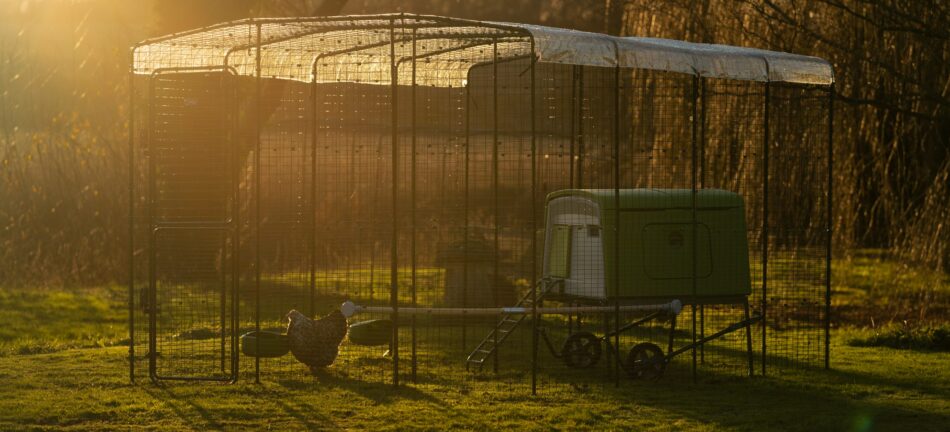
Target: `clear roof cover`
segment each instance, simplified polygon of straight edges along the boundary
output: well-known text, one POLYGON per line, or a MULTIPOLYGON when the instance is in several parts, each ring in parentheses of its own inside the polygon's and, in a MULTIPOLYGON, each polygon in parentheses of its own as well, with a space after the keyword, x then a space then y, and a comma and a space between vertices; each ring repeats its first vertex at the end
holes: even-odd
POLYGON ((416 84, 445 87, 464 86, 469 69, 477 64, 535 56, 539 62, 592 66, 660 70, 714 78, 819 85, 831 85, 834 80, 832 65, 820 58, 756 49, 651 38, 621 37, 525 24, 474 21, 440 17, 400 14, 343 17, 250 19, 226 23, 143 41, 134 48, 133 71, 138 74, 150 74, 156 71, 219 68, 241 75, 255 76, 259 54, 261 76, 309 82, 358 82, 390 85, 395 62, 398 83, 411 83, 414 69, 416 84))

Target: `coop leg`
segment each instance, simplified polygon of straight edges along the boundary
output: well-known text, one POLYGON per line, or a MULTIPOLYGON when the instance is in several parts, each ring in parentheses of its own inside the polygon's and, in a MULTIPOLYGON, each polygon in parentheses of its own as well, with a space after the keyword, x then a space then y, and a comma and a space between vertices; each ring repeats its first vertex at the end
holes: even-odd
POLYGON ((752 325, 750 321, 750 307, 747 298, 744 304, 744 315, 746 322, 745 331, 746 329, 747 355, 748 359, 749 375, 751 378, 754 374, 754 363, 752 345, 752 325))
MULTIPOLYGON (((699 336, 702 340, 705 336, 705 305, 699 305, 699 322, 699 336)), ((705 352, 704 350, 705 344, 701 344, 699 348, 700 352, 700 357, 699 361, 701 365, 705 363, 705 352)), ((748 316, 745 317, 748 318, 748 316)))
POLYGON ((697 305, 691 305, 691 337, 693 346, 691 350, 692 374, 692 379, 694 383, 697 381, 697 337, 697 305))
MULTIPOLYGON (((573 314, 569 313, 567 317, 568 319, 568 325, 567 330, 568 336, 572 335, 573 333, 573 314)), ((573 306, 573 303, 571 303, 570 306, 573 306)))
POLYGON ((676 328, 676 324, 677 320, 676 315, 673 315, 671 319, 670 330, 668 344, 668 357, 673 351, 674 341, 674 337, 676 328))
MULTIPOLYGON (((580 314, 576 314, 575 318, 576 324, 575 322, 575 327, 578 332, 582 331, 582 315, 580 314)), ((577 303, 573 303, 570 305, 574 306, 577 306, 577 303)))
MULTIPOLYGON (((605 335, 610 333, 610 318, 609 314, 605 312, 603 315, 603 326, 604 326, 603 330, 605 335)), ((613 376, 609 374, 612 371, 613 357, 612 351, 608 350, 606 358, 606 365, 609 377, 613 376)))

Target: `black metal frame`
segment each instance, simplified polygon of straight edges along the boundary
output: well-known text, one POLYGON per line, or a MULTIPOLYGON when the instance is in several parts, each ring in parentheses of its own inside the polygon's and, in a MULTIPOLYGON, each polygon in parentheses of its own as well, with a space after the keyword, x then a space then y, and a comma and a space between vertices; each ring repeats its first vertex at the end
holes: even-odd
MULTIPOLYGON (((693 332, 693 341, 685 346, 674 348, 674 337, 676 326, 676 315, 669 317, 671 323, 669 331, 668 348, 663 360, 668 363, 675 357, 688 351, 692 352, 694 356, 697 349, 709 342, 731 333, 744 329, 747 335, 751 335, 751 326, 762 320, 762 316, 750 316, 748 302, 745 302, 745 318, 726 327, 708 336, 703 336, 697 339, 693 332)), ((607 332, 598 338, 607 348, 608 355, 615 355, 617 368, 623 368, 621 356, 619 337, 622 333, 651 322, 665 316, 665 312, 653 312, 621 326, 617 325, 614 330, 607 332)), ((564 349, 560 350, 556 349, 545 328, 538 328, 537 330, 553 358, 562 359, 565 355, 564 349)), ((753 353, 750 345, 747 350, 750 375, 752 375, 752 359, 753 353)), ((695 380, 696 372, 695 359, 692 373, 695 380)))
MULTIPOLYGON (((393 211, 390 268, 390 298, 392 321, 393 385, 399 386, 399 332, 398 239, 401 208, 398 198, 399 170, 398 114, 397 107, 399 83, 398 68, 403 62, 411 61, 411 198, 410 202, 412 305, 416 304, 416 87, 416 41, 424 39, 416 34, 417 28, 441 28, 459 25, 476 26, 499 31, 495 33, 456 36, 473 42, 440 53, 491 43, 493 51, 492 62, 479 64, 492 67, 493 121, 492 184, 494 204, 494 271, 498 274, 499 231, 498 156, 498 65, 511 59, 498 59, 498 40, 515 37, 530 44, 530 95, 532 232, 537 232, 538 207, 536 65, 538 61, 534 39, 528 31, 499 24, 430 16, 411 16, 426 23, 398 23, 407 15, 393 14, 374 17, 389 24, 370 27, 389 31, 389 41, 378 46, 390 45, 392 165, 393 211), (412 55, 408 58, 396 58, 396 42, 412 42, 412 55), (396 30, 412 30, 412 37, 397 40, 396 30)), ((702 304, 691 303, 692 343, 673 351, 673 335, 676 319, 671 324, 668 358, 691 350, 693 377, 697 377, 697 361, 704 361, 703 344, 726 333, 745 327, 750 376, 754 373, 751 324, 768 316, 769 204, 769 128, 771 83, 765 82, 762 164, 765 172, 762 185, 762 253, 761 318, 751 318, 748 300, 744 304, 744 320, 710 336, 705 336, 705 313, 702 304)), ((697 75, 693 78, 691 108, 691 174, 693 232, 693 293, 696 298, 696 192, 705 186, 704 149, 706 126, 706 79, 697 75)), ((256 41, 246 47, 255 49, 255 169, 256 193, 260 193, 260 161, 262 120, 260 116, 262 76, 261 67, 261 25, 272 22, 347 22, 352 17, 319 17, 294 19, 253 19, 236 21, 144 41, 140 45, 229 26, 253 25, 256 29, 256 41)), ((570 185, 584 188, 584 66, 572 66, 571 81, 570 185)), ((824 318, 824 366, 830 368, 830 323, 832 236, 834 89, 832 85, 828 90, 828 160, 824 318)), ((136 177, 135 121, 131 117, 129 140, 130 235, 129 246, 129 379, 135 382, 135 226, 134 222, 136 177)), ((614 70, 613 145, 614 194, 618 203, 621 186, 620 143, 622 84, 621 66, 614 70)), ((253 196, 255 244, 254 268, 255 330, 261 330, 261 301, 260 198, 253 196)), ((537 391, 539 337, 554 351, 546 333, 539 325, 538 303, 545 300, 534 291, 532 313, 531 391, 537 391)), ((466 244, 469 238, 469 183, 470 92, 465 88, 465 178, 464 233, 466 244)), ((649 320, 639 320, 621 327, 620 302, 614 299, 613 331, 606 331, 603 339, 615 352, 620 345, 620 333, 649 320)), ((315 104, 318 87, 317 63, 326 57, 369 48, 361 45, 318 55, 312 63, 311 103, 315 104)), ((149 321, 149 376, 154 381, 165 379, 192 379, 188 377, 160 377, 155 372, 155 313, 149 321)), ((314 312, 316 230, 311 230, 309 256, 310 315, 314 312)), ((154 240, 149 235, 149 301, 155 305, 155 273, 154 240)), ((414 315, 411 321, 411 378, 417 380, 416 321, 414 315)), ((761 374, 766 374, 767 354, 767 325, 761 325, 761 374)), ((238 379, 237 336, 232 332, 232 375, 227 381, 238 379)), ((233 68, 225 67, 164 69, 153 73, 217 70, 234 73, 233 68)), ((135 108, 134 65, 130 70, 131 110, 135 108)), ((318 165, 314 150, 311 156, 311 182, 315 184, 318 165)), ((150 184, 147 206, 151 228, 154 190, 150 184)), ((240 277, 235 264, 232 293, 237 300, 240 277)), ((622 365, 618 351, 612 371, 616 383, 622 365)), ((233 301, 232 328, 238 329, 238 301, 233 301)), ((259 383, 261 370, 260 358, 254 358, 254 379, 259 383)), ((317 147, 316 124, 312 123, 312 147, 317 147)), ((463 292, 467 289, 469 269, 466 258, 463 292)), ((530 247, 532 256, 537 259, 538 243, 533 240, 530 247)), ((615 247, 619 249, 620 231, 614 231, 615 247)), ((311 187, 311 206, 316 202, 316 189, 311 187)), ((492 368, 497 372, 499 355, 495 353, 492 368)), ((239 264, 239 247, 235 247, 233 259, 239 264)), ((573 317, 568 317, 568 332, 573 331, 573 317)), ((616 287, 619 280, 618 265, 613 276, 616 287)), ((466 331, 462 325, 462 345, 466 344, 466 331)), ((154 167, 150 166, 148 175, 152 183, 154 167)), ((531 275, 537 281, 536 262, 531 275)), ((311 207, 311 224, 315 224, 314 211, 311 207)), ((146 136, 146 147, 150 146, 151 138, 146 136)), ((333 30, 348 28, 343 24, 333 30)))

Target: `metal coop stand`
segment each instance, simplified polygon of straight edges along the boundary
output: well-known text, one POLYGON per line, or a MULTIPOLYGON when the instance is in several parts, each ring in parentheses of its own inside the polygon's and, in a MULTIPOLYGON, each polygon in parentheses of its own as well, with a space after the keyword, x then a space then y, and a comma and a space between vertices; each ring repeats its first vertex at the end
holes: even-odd
POLYGON ((327 373, 338 378, 376 382, 470 380, 486 374, 503 390, 522 383, 532 389, 595 379, 619 385, 621 376, 656 377, 667 367, 693 374, 763 374, 774 368, 829 367, 833 70, 823 59, 763 50, 637 37, 616 37, 540 26, 403 14, 384 15, 240 20, 143 41, 132 49, 130 147, 130 378, 227 381, 298 376, 308 371, 289 356, 263 355, 262 346, 243 347, 238 336, 251 331, 280 333, 290 309, 318 318, 343 304, 354 332, 375 326, 386 333, 379 343, 351 334, 327 373))

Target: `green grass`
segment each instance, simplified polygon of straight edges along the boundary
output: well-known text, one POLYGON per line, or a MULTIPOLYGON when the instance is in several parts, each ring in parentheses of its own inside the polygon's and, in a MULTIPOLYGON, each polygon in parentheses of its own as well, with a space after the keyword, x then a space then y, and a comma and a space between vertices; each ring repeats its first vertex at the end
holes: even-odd
MULTIPOLYGON (((348 354, 321 376, 312 377, 293 367, 291 372, 268 376, 262 385, 245 379, 236 384, 129 384, 126 343, 126 307, 124 294, 118 286, 73 290, 0 288, 0 430, 89 429, 166 429, 183 430, 246 429, 294 430, 313 429, 394 430, 416 429, 635 430, 946 430, 950 420, 950 352, 853 346, 854 339, 883 331, 882 324, 854 326, 901 302, 902 290, 914 292, 936 280, 937 297, 947 285, 931 274, 899 280, 899 268, 875 259, 843 261, 836 265, 836 311, 848 311, 860 320, 839 322, 832 343, 832 370, 808 367, 771 371, 767 377, 745 378, 732 371, 704 368, 694 384, 686 362, 674 363, 659 382, 635 382, 623 377, 618 387, 596 377, 545 375, 539 396, 530 396, 526 378, 458 374, 457 356, 425 351, 421 382, 394 389, 385 379, 392 364, 374 348, 348 354)), ((946 316, 933 313, 943 307, 937 304, 926 311, 927 322, 945 326, 946 316)))
POLYGON ((622 381, 620 388, 598 385, 579 391, 563 387, 531 398, 522 387, 508 394, 489 382, 468 382, 461 386, 445 384, 408 385, 397 390, 385 383, 336 378, 332 375, 230 385, 205 384, 129 385, 123 348, 69 349, 54 353, 0 358, 0 430, 59 427, 79 430, 153 428, 184 429, 252 429, 299 430, 309 428, 340 428, 366 430, 431 429, 500 429, 515 428, 533 430, 615 429, 704 430, 944 430, 950 419, 950 354, 853 347, 835 344, 835 369, 796 371, 751 379, 707 374, 695 385, 686 373, 671 373, 658 382, 622 381))
POLYGON ((950 314, 950 275, 908 266, 886 258, 879 250, 858 251, 852 258, 835 261, 833 268, 833 319, 837 325, 875 328, 895 323, 915 326, 946 322, 950 314))
POLYGON ((75 289, 69 291, 44 288, 30 289, 0 289, 0 357, 17 354, 31 354, 57 351, 72 348, 105 347, 127 342, 128 330, 124 288, 113 287, 75 289))
POLYGON ((931 351, 945 351, 950 352, 950 324, 946 323, 938 326, 927 326, 921 325, 913 326, 908 324, 900 325, 889 325, 882 328, 870 329, 861 329, 852 331, 853 336, 847 340, 848 345, 868 347, 885 347, 899 349, 907 349, 931 351))

